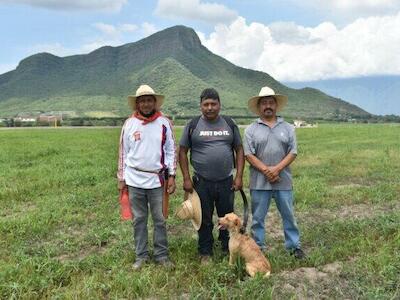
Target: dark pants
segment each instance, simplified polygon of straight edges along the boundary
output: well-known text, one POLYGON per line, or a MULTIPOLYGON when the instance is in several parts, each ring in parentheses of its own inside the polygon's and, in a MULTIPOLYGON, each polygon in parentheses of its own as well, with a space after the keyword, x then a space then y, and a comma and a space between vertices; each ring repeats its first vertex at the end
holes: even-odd
MULTIPOLYGON (((215 205, 218 217, 222 217, 228 213, 233 212, 234 204, 234 192, 232 189, 233 180, 232 176, 220 181, 209 181, 195 174, 193 178, 194 187, 200 198, 202 210, 202 223, 198 233, 198 251, 200 255, 207 255, 209 256, 213 254, 213 243, 214 241, 212 232, 213 228, 213 224, 212 219, 215 205)), ((227 230, 220 230, 218 240, 221 241, 223 251, 228 251, 229 234, 227 230)))

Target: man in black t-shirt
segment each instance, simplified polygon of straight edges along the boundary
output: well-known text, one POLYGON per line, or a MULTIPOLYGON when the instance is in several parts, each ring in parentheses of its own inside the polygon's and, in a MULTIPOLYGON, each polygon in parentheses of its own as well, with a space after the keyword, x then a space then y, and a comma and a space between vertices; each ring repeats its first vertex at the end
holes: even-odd
MULTIPOLYGON (((227 213, 233 212, 234 190, 242 189, 242 180, 244 164, 244 157, 240 133, 236 124, 228 117, 219 115, 221 106, 218 92, 214 89, 205 89, 200 96, 200 106, 202 115, 194 119, 187 124, 180 140, 179 161, 184 179, 183 187, 186 192, 192 192, 194 187, 200 197, 202 209, 202 224, 198 232, 198 249, 202 263, 208 262, 211 255, 214 241, 212 233, 213 226, 212 218, 215 205, 219 217, 223 217, 227 213), (187 155, 189 148, 191 152, 190 162, 194 170, 193 181, 189 172, 189 161, 187 155), (236 174, 233 174, 235 155, 236 169, 236 174)), ((228 252, 229 233, 225 230, 220 230, 219 237, 223 251, 228 252)))

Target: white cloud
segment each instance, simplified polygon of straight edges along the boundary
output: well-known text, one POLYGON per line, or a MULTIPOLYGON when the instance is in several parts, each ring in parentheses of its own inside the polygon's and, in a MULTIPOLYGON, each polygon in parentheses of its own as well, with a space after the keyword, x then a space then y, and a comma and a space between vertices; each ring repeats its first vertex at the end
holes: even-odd
POLYGON ((0 64, 0 74, 3 74, 9 71, 13 70, 17 67, 17 63, 9 63, 5 64, 0 64))
POLYGON ((123 32, 133 32, 137 30, 138 28, 139 27, 135 24, 121 24, 120 26, 120 30, 123 32))
POLYGON ((60 43, 43 43, 41 44, 37 44, 33 46, 28 49, 28 55, 32 55, 38 53, 45 52, 50 53, 57 56, 66 56, 71 55, 76 53, 74 48, 68 48, 64 46, 60 43))
POLYGON ((132 24, 121 24, 115 25, 98 22, 91 25, 99 32, 99 34, 95 34, 88 40, 79 46, 77 47, 67 47, 59 43, 47 43, 37 44, 29 48, 26 55, 30 55, 42 52, 46 52, 60 57, 78 54, 86 54, 104 46, 119 46, 125 43, 128 43, 138 39, 146 37, 156 32, 157 30, 154 24, 145 22, 140 25, 132 24), (132 32, 138 33, 134 37, 130 36, 132 32))
POLYGON ((158 15, 171 18, 183 18, 193 20, 197 20, 206 22, 210 22, 214 24, 221 23, 229 23, 235 19, 239 15, 235 11, 230 9, 223 5, 215 3, 203 2, 199 0, 159 0, 155 11, 158 15))
POLYGON ((119 32, 116 27, 116 26, 108 24, 102 23, 94 23, 93 26, 97 29, 104 34, 109 35, 110 35, 114 36, 119 34, 119 32))
POLYGON ((138 26, 134 24, 123 24, 115 25, 103 23, 99 22, 100 23, 95 23, 91 25, 98 30, 106 39, 116 41, 121 41, 124 33, 130 33, 136 31, 138 28, 138 26))
POLYGON ((141 25, 141 29, 143 37, 146 37, 156 32, 157 32, 156 26, 152 24, 147 22, 145 22, 141 25))
POLYGON ((323 0, 323 4, 328 6, 332 6, 338 9, 346 10, 359 11, 377 11, 390 10, 400 6, 400 2, 397 0, 354 0, 350 1, 346 0, 323 0))
POLYGON ((305 27, 297 25, 293 22, 276 22, 269 25, 269 28, 271 32, 272 37, 275 41, 279 43, 302 44, 310 42, 311 38, 311 34, 305 27))
POLYGON ((244 18, 240 17, 228 26, 220 24, 215 27, 215 31, 207 37, 200 35, 203 44, 211 50, 238 65, 266 72, 281 81, 296 81, 383 74, 400 74, 400 59, 398 53, 400 53, 400 13, 394 16, 361 18, 341 29, 337 28, 334 24, 326 22, 314 27, 304 27, 291 23, 275 23, 268 26, 258 23, 247 24, 244 18))
MULTIPOLYGON (((302 6, 318 11, 319 14, 329 16, 330 19, 351 19, 353 20, 359 17, 375 16, 382 15, 391 14, 400 10, 400 0, 308 0, 300 2, 302 6)), ((299 5, 298 0, 291 0, 292 5, 299 5)))
POLYGON ((17 4, 22 4, 26 5, 54 10, 89 10, 106 11, 115 12, 119 11, 124 4, 127 3, 127 0, 71 0, 0 0, 0 3, 17 4))

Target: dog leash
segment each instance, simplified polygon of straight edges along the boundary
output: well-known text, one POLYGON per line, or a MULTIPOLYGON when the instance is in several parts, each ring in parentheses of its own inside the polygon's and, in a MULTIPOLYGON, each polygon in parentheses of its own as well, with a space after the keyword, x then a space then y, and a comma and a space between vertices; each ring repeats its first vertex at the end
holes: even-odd
POLYGON ((243 218, 243 222, 242 226, 239 232, 243 234, 246 233, 246 229, 249 215, 248 207, 248 203, 247 198, 243 190, 241 188, 239 191, 241 195, 243 202, 244 213, 243 218))

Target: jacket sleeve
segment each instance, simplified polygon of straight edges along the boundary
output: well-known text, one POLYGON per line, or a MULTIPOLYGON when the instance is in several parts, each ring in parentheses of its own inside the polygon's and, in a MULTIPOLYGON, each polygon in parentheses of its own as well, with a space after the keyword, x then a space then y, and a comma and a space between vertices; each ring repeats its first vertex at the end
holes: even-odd
POLYGON ((129 149, 128 144, 128 138, 126 132, 127 121, 126 120, 122 128, 120 136, 119 148, 118 165, 117 177, 119 181, 124 181, 125 179, 125 171, 126 165, 125 161, 129 149))
POLYGON ((169 174, 171 175, 175 175, 176 173, 177 162, 176 157, 175 137, 171 121, 167 118, 164 118, 167 120, 167 124, 165 148, 165 163, 168 169, 169 174))

